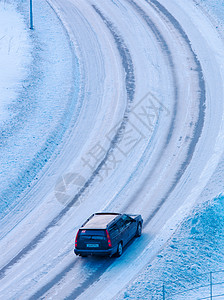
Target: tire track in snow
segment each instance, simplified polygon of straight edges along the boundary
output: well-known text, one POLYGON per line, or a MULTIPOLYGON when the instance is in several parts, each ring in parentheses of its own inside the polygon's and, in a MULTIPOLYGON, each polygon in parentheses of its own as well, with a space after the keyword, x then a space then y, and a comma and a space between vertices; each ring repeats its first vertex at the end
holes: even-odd
MULTIPOLYGON (((170 142, 174 130, 177 114, 178 106, 179 90, 176 70, 174 64, 174 60, 173 56, 164 36, 163 36, 161 32, 156 25, 138 4, 132 0, 126 0, 133 8, 143 19, 153 34, 164 55, 167 60, 169 67, 171 71, 173 82, 174 104, 174 108, 172 113, 172 117, 167 136, 163 146, 159 152, 157 160, 153 163, 152 170, 148 175, 146 181, 148 182, 154 174, 154 171, 165 151, 170 142)), ((138 190, 133 194, 129 202, 123 207, 123 211, 126 211, 131 203, 132 204, 138 200, 138 196, 142 189, 141 185, 138 190)), ((146 224, 145 220, 143 224, 146 224)), ((144 185, 147 183, 145 181, 144 185)))
POLYGON ((162 5, 156 0, 150 0, 150 2, 146 0, 147 3, 156 9, 158 13, 168 20, 170 24, 172 24, 175 30, 177 30, 185 43, 190 52, 192 56, 193 60, 197 67, 194 69, 197 73, 199 88, 199 102, 198 106, 199 112, 198 117, 190 143, 186 157, 184 161, 176 174, 175 180, 159 203, 155 209, 148 217, 145 221, 145 225, 147 225, 156 213, 157 213, 168 197, 173 191, 177 185, 182 176, 186 170, 191 161, 197 144, 201 135, 203 129, 205 116, 206 102, 206 94, 205 83, 202 69, 201 64, 194 51, 192 48, 191 43, 186 33, 180 24, 174 16, 162 5))
MULTIPOLYGON (((152 213, 144 221, 144 227, 148 224, 159 210, 165 202, 168 197, 176 187, 178 183, 191 161, 195 149, 202 132, 204 124, 205 112, 205 104, 206 100, 205 91, 205 84, 202 70, 200 62, 192 48, 190 41, 187 35, 183 29, 178 21, 171 15, 165 7, 161 5, 158 1, 154 0, 150 1, 146 0, 147 3, 159 14, 164 18, 168 19, 169 23, 173 25, 174 29, 179 33, 185 43, 186 46, 191 53, 193 62, 197 66, 195 70, 197 74, 199 85, 199 112, 198 117, 191 140, 189 146, 186 157, 184 161, 181 165, 175 176, 175 180, 152 213)), ((167 53, 170 67, 172 71, 174 82, 178 80, 174 69, 174 65, 171 51, 169 49, 168 45, 156 26, 142 8, 138 5, 132 0, 127 0, 138 13, 139 13, 155 36, 162 49, 167 53)), ((175 88, 175 105, 173 117, 169 130, 168 136, 160 153, 157 160, 153 164, 152 170, 147 177, 146 181, 143 185, 147 184, 153 175, 155 168, 168 145, 170 141, 172 134, 174 128, 177 110, 178 92, 178 85, 175 88)), ((133 203, 138 200, 137 196, 140 191, 142 187, 131 197, 130 203, 133 203)), ((128 208, 129 204, 127 204, 123 209, 124 211, 128 208)))
MULTIPOLYGON (((176 173, 176 177, 174 183, 170 187, 166 194, 160 201, 158 205, 152 213, 144 222, 144 226, 148 226, 147 225, 159 210, 174 189, 190 163, 193 156, 194 151, 203 129, 205 113, 205 85, 203 77, 203 74, 200 62, 198 59, 191 46, 190 40, 176 19, 164 8, 156 1, 151 1, 154 3, 159 4, 157 8, 159 14, 166 12, 165 14, 168 18, 170 22, 178 31, 184 40, 187 47, 190 51, 192 55, 193 60, 197 67, 196 69, 198 78, 200 94, 199 101, 199 112, 193 135, 190 142, 186 157, 184 161, 181 165, 178 172, 176 173)), ((165 142, 158 159, 154 164, 154 166, 152 169, 158 164, 161 156, 170 142, 174 129, 177 111, 178 92, 177 77, 176 72, 174 66, 172 54, 167 43, 162 35, 154 23, 150 19, 146 14, 135 2, 131 0, 126 0, 138 11, 152 31, 161 47, 168 57, 169 64, 172 71, 173 79, 175 86, 175 102, 172 120, 170 126, 165 142)), ((109 266, 107 263, 104 267, 97 270, 96 275, 93 279, 92 276, 82 283, 81 287, 76 288, 66 299, 71 300, 81 295, 83 291, 89 288, 95 281, 99 279, 109 266)), ((127 205, 124 210, 126 210, 132 202, 131 200, 127 205)), ((134 201, 135 197, 132 198, 134 201)), ((148 176, 147 182, 149 178, 148 176)))
POLYGON ((101 277, 101 276, 112 263, 113 263, 114 259, 108 258, 110 259, 107 259, 103 266, 104 267, 99 267, 94 273, 87 277, 87 279, 79 286, 72 291, 69 296, 65 297, 66 300, 73 300, 80 296, 84 291, 101 277))
POLYGON ((81 189, 59 214, 37 235, 33 239, 14 257, 3 267, 0 270, 0 279, 5 277, 7 270, 17 263, 26 255, 32 250, 36 248, 40 241, 44 239, 47 235, 50 229, 56 226, 58 223, 68 212, 74 205, 87 188, 88 188, 100 171, 105 164, 115 148, 121 139, 127 123, 129 114, 131 109, 131 103, 133 102, 135 90, 135 86, 134 69, 130 53, 123 39, 119 34, 111 22, 106 19, 96 6, 93 6, 96 12, 102 19, 107 26, 114 39, 116 45, 119 53, 121 57, 121 60, 125 75, 125 83, 127 94, 127 104, 126 109, 124 113, 123 119, 110 144, 110 146, 103 160, 99 164, 94 172, 93 172, 91 177, 89 178, 81 189))
MULTIPOLYGON (((102 272, 102 268, 104 272, 110 265, 111 265, 115 258, 107 258, 106 261, 97 261, 97 263, 98 269, 94 272, 90 274, 88 274, 88 276, 84 282, 76 288, 72 295, 69 296, 64 299, 74 299, 84 291, 86 287, 86 284, 90 285, 101 276, 102 272), (103 265, 100 268, 99 265, 103 265)), ((75 260, 71 262, 71 263, 64 267, 62 271, 56 275, 54 277, 51 281, 48 282, 37 291, 31 296, 30 295, 29 300, 34 300, 39 299, 48 292, 51 288, 60 283, 60 282, 75 266, 79 261, 76 258, 75 260)), ((97 264, 93 263, 90 263, 89 269, 95 268, 97 264)))
MULTIPOLYGON (((154 23, 151 21, 152 30, 162 50, 165 54, 167 56, 173 79, 174 91, 174 96, 175 102, 173 115, 172 119, 165 143, 165 145, 168 145, 174 128, 176 114, 177 108, 178 92, 177 77, 176 72, 174 66, 173 58, 165 39, 154 23)), ((127 69, 126 65, 126 53, 128 53, 128 58, 130 55, 121 36, 119 36, 112 23, 106 19, 99 9, 94 5, 92 6, 98 14, 102 19, 108 28, 112 35, 115 41, 121 57, 122 59, 122 64, 125 70, 127 69)), ((114 261, 106 261, 106 263, 95 271, 90 277, 89 275, 80 286, 74 289, 71 293, 66 299, 75 299, 80 295, 91 285, 100 278, 100 277, 113 262, 114 261)), ((47 293, 54 285, 59 283, 62 280, 75 264, 73 262, 67 266, 61 273, 56 275, 53 279, 37 291, 30 299, 34 299, 38 296, 39 297, 47 293)), ((130 81, 130 77, 126 75, 126 86, 128 86, 130 81)), ((161 156, 165 150, 164 148, 161 152, 161 156)), ((131 92, 132 97, 135 95, 131 92)), ((159 159, 155 164, 155 166, 159 161, 159 159)), ((126 125, 127 119, 125 123, 126 125)))
POLYGON ((29 300, 34 300, 39 299, 49 290, 55 285, 62 280, 67 273, 72 270, 75 265, 77 262, 77 260, 74 261, 68 265, 58 274, 50 281, 46 284, 34 294, 30 297, 29 296, 29 300))
MULTIPOLYGON (((166 140, 165 145, 168 145, 174 129, 175 120, 177 108, 178 91, 176 71, 175 70, 172 56, 168 46, 164 38, 160 32, 157 28, 154 23, 151 23, 153 30, 153 32, 158 40, 158 44, 160 44, 163 52, 168 56, 168 60, 171 70, 173 79, 174 89, 174 94, 175 102, 173 115, 169 131, 166 140)), ((106 263, 95 272, 88 277, 84 281, 81 285, 74 289, 71 293, 66 299, 70 300, 75 299, 83 293, 90 286, 101 277, 101 276, 108 268, 114 261, 108 260, 107 259, 106 263)), ((124 50, 119 49, 120 40, 124 40, 115 32, 113 24, 105 18, 98 8, 94 4, 93 7, 100 16, 112 34, 114 38, 120 53, 122 57, 122 63, 124 67, 123 54, 124 50)), ((55 279, 53 279, 50 284, 48 284, 39 290, 35 295, 43 295, 43 292, 47 293, 46 287, 47 285, 48 290, 53 287, 54 284, 56 284, 55 279)), ((63 271, 57 278, 57 284, 66 275, 63 271)), ((69 265, 66 269, 70 270, 69 265)), ((162 152, 166 150, 163 148, 162 152)), ((29 299, 35 299, 34 297, 29 299)))
MULTIPOLYGON (((75 292, 76 294, 78 292, 80 294, 80 290, 78 291, 76 289, 76 292, 74 290, 73 294, 75 292)), ((100 275, 102 272, 102 270, 100 270, 100 273, 96 276, 99 277, 100 277, 100 275)), ((83 285, 83 289, 85 286, 85 288, 89 286, 83 285)), ((194 149, 192 145, 192 151, 194 149)), ((182 175, 183 174, 180 174, 180 178, 182 175)), ((106 267, 104 271, 103 269, 103 273, 106 269, 106 267)), ((199 134, 199 137, 198 138, 201 136, 199 134)), ((194 148, 196 146, 195 144, 194 148)), ((151 1, 154 2, 156 1, 151 1)), ((202 125, 202 127, 201 130, 203 127, 202 125)), ((167 141, 168 143, 168 138, 167 141)), ((193 145, 192 142, 191 144, 193 145)), ((89 285, 92 283, 88 284, 89 285)), ((198 132, 199 133, 199 129, 198 132)), ((193 156, 193 153, 192 154, 193 156)), ((189 158, 190 160, 190 157, 189 158)), ((186 163, 186 160, 185 161, 186 163)))
MULTIPOLYGON (((128 120, 128 114, 130 111, 130 105, 133 101, 134 95, 134 73, 133 66, 130 54, 128 49, 122 37, 118 33, 114 26, 102 13, 95 5, 91 5, 104 22, 113 37, 118 50, 122 60, 122 65, 126 73, 125 80, 126 84, 126 88, 129 101, 125 113, 124 118, 117 133, 115 137, 117 141, 112 145, 111 149, 114 149, 116 145, 118 140, 120 140, 123 131, 128 120)), ((96 271, 85 279, 81 284, 81 285, 74 289, 71 293, 66 299, 70 300, 75 299, 80 295, 101 276, 112 263, 114 259, 107 259, 105 263, 100 267, 98 267, 96 271)), ((59 283, 74 266, 76 262, 73 262, 66 266, 62 272, 58 274, 49 282, 41 288, 33 295, 28 299, 32 300, 45 294, 56 284, 59 283)), ((102 162, 105 163, 105 161, 102 162)))

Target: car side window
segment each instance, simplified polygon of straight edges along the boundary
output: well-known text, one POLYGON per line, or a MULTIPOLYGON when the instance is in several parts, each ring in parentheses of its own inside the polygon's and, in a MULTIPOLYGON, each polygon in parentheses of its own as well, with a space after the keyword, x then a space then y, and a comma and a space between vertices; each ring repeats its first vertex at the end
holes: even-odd
POLYGON ((116 223, 112 225, 109 229, 109 231, 111 238, 115 237, 119 232, 117 224, 116 223))
POLYGON ((124 225, 125 227, 130 225, 131 224, 133 219, 126 215, 123 215, 122 218, 124 222, 124 225))
POLYGON ((125 223, 123 219, 121 217, 116 223, 118 228, 120 229, 118 230, 123 230, 125 227, 125 223))

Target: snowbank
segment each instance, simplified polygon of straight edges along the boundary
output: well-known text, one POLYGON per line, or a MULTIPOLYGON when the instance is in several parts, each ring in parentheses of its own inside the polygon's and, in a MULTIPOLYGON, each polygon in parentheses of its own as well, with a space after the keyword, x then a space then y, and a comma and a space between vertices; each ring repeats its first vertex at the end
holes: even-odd
MULTIPOLYGON (((224 196, 220 196, 215 199, 195 208, 191 215, 183 223, 167 246, 156 258, 151 265, 144 269, 134 282, 124 293, 119 299, 162 299, 162 288, 164 283, 166 296, 170 299, 196 299, 196 295, 202 297, 210 296, 209 283, 209 272, 220 270, 224 264, 224 207, 224 196), (189 291, 189 289, 193 289, 197 287, 208 285, 206 288, 198 288, 194 291, 189 291), (185 294, 183 290, 188 290, 185 294), (177 293, 181 293, 175 296, 173 295, 177 293)), ((219 273, 214 273, 213 277, 217 282, 221 282, 224 275, 224 271, 219 273)), ((214 295, 219 293, 217 287, 214 295)), ((224 284, 218 287, 224 289, 224 284)))
POLYGON ((0 50, 4 54, 3 59, 4 63, 1 73, 3 77, 7 74, 7 86, 3 85, 0 89, 4 90, 4 101, 1 107, 4 119, 0 118, 2 123, 0 141, 0 170, 1 174, 0 187, 0 208, 1 216, 0 223, 3 235, 5 225, 7 231, 36 205, 40 203, 40 198, 34 203, 31 196, 26 196, 31 190, 42 178, 44 168, 49 167, 53 153, 57 155, 59 148, 71 122, 77 117, 77 95, 79 91, 79 69, 67 34, 60 20, 46 1, 33 2, 34 22, 34 31, 29 30, 29 5, 23 1, 16 4, 16 8, 6 3, 1 3, 0 30, 3 44, 0 50), (12 217, 13 219, 12 225, 8 226, 12 217))
POLYGON ((15 100, 18 95, 19 91, 21 87, 21 83, 26 77, 28 73, 27 67, 28 67, 31 61, 31 54, 30 56, 31 47, 28 33, 25 26, 22 16, 16 11, 15 7, 5 1, 0 3, 0 71, 0 122, 1 128, 3 122, 10 118, 9 109, 9 105, 15 100))

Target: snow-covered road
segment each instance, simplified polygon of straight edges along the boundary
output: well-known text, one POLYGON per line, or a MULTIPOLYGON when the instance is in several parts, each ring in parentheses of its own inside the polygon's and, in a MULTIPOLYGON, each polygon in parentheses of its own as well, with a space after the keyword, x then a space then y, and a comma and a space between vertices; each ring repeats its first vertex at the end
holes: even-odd
POLYGON ((69 123, 69 133, 59 154, 46 170, 42 180, 47 179, 47 186, 39 184, 30 191, 30 203, 40 201, 11 231, 12 221, 4 226, 5 236, 0 241, 2 252, 0 260, 1 287, 0 294, 3 299, 37 299, 42 297, 48 299, 110 299, 116 296, 164 246, 182 220, 190 211, 215 169, 224 150, 223 110, 224 82, 223 68, 224 64, 223 37, 204 12, 192 1, 183 2, 162 0, 141 1, 125 0, 121 1, 71 0, 49 0, 50 5, 62 21, 69 35, 72 49, 77 57, 80 76, 76 102, 80 104, 75 121, 69 123), (102 210, 141 213, 144 220, 144 230, 141 239, 133 242, 119 259, 109 258, 95 258, 81 259, 73 254, 73 241, 77 228, 91 213, 102 210))

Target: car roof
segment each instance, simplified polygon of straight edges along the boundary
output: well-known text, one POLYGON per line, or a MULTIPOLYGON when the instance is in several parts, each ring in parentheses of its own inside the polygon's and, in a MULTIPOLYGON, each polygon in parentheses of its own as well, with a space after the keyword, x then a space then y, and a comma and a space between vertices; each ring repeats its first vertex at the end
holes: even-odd
POLYGON ((82 226, 82 228, 89 229, 106 229, 107 225, 120 215, 122 214, 116 213, 94 213, 82 226))

